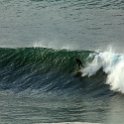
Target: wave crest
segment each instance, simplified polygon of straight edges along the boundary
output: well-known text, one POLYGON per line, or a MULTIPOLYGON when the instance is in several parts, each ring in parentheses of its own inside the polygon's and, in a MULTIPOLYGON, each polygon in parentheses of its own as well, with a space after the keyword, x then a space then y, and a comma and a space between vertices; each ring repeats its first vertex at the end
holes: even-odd
POLYGON ((109 51, 101 52, 94 55, 93 55, 94 57, 92 61, 93 62, 87 63, 87 66, 83 69, 82 70, 82 74, 83 72, 82 76, 87 76, 89 77, 95 75, 98 70, 102 69, 107 75, 106 84, 109 84, 111 88, 111 90, 117 91, 123 93, 124 93, 124 56, 123 54, 119 54, 115 53, 111 50, 109 51))

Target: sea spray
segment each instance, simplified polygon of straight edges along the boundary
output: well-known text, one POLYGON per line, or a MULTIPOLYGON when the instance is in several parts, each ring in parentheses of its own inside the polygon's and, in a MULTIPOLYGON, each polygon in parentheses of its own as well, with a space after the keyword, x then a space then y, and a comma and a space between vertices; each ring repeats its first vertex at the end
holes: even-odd
POLYGON ((112 90, 117 91, 124 93, 124 60, 120 60, 111 71, 111 72, 108 76, 106 83, 110 85, 112 90))
MULTIPOLYGON (((100 52, 95 54, 93 59, 92 62, 86 64, 88 65, 83 69, 82 70, 82 75, 83 77, 86 76, 90 77, 91 76, 95 75, 98 70, 103 69, 101 70, 107 74, 106 84, 109 84, 111 89, 111 90, 118 91, 122 93, 124 93, 124 55, 122 54, 118 54, 114 52, 111 49, 110 51, 100 52)), ((92 56, 91 54, 90 56, 92 56)))

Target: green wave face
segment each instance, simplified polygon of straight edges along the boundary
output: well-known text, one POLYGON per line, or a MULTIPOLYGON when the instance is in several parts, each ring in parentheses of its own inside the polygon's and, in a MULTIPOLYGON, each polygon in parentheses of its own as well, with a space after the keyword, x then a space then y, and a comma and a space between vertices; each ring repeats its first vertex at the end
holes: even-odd
POLYGON ((0 67, 12 66, 16 69, 20 67, 29 66, 32 68, 36 67, 36 68, 41 70, 44 71, 48 71, 52 69, 55 70, 59 70, 69 72, 73 71, 76 66, 76 62, 75 59, 78 58, 82 61, 83 64, 85 64, 87 60, 87 58, 91 52, 92 51, 73 51, 61 50, 57 50, 42 48, 21 48, 13 49, 5 48, 1 48, 0 51, 0 67))

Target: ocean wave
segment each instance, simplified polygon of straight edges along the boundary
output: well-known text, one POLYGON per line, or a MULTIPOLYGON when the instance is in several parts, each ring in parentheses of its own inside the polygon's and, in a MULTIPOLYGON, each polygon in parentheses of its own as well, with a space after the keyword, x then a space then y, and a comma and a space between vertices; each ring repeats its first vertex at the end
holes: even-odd
POLYGON ((122 60, 120 64, 118 61, 122 58, 117 54, 105 52, 104 53, 92 51, 75 51, 61 50, 57 50, 45 48, 18 48, 14 49, 6 48, 1 48, 0 51, 0 90, 11 90, 14 92, 23 92, 30 89, 30 91, 36 91, 41 93, 44 92, 54 92, 61 91, 62 93, 69 92, 72 94, 72 92, 86 94, 90 93, 100 95, 107 95, 109 96, 110 91, 109 86, 110 86, 112 90, 119 91, 123 93, 123 86, 122 89, 123 83, 117 82, 114 75, 122 81, 124 77, 118 77, 123 75, 117 75, 118 72, 122 73, 122 70, 119 70, 118 66, 122 69, 123 65, 122 60), (79 72, 79 70, 75 59, 78 58, 82 61, 83 65, 81 72, 82 72, 82 77, 81 75, 75 76, 75 73, 79 72), (117 71, 116 75, 113 70, 117 71), (115 67, 116 64, 116 69, 115 67), (117 86, 116 88, 114 87, 117 86))

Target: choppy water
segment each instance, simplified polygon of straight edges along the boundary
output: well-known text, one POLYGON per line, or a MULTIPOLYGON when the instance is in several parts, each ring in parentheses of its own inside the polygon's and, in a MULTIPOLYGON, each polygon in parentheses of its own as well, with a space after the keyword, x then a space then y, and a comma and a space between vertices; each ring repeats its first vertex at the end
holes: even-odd
POLYGON ((124 86, 123 79, 124 69, 124 57, 123 53, 124 39, 124 2, 121 0, 116 1, 114 0, 24 0, 0 0, 0 48, 0 73, 0 124, 35 124, 46 123, 69 124, 81 124, 100 123, 111 124, 123 124, 124 120, 123 118, 124 112, 123 105, 124 107, 124 86), (83 68, 81 69, 82 75, 77 77, 75 74, 77 70, 76 58, 80 58, 83 64, 83 68), (107 51, 107 46, 111 46, 114 50, 107 51))
POLYGON ((123 49, 124 41, 123 43, 124 35, 123 36, 124 28, 124 2, 121 0, 115 1, 117 0, 72 0, 24 0, 19 1, 17 0, 11 0, 7 1, 5 0, 1 0, 0 5, 0 38, 1 36, 0 45, 2 47, 12 47, 37 46, 41 46, 59 48, 82 49, 103 49, 107 46, 112 44, 115 49, 123 49))

